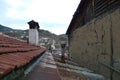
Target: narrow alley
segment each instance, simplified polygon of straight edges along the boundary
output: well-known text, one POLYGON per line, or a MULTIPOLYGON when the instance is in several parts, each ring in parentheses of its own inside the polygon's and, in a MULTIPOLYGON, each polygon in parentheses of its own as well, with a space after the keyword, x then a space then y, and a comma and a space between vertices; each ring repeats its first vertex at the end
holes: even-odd
POLYGON ((43 54, 36 62, 37 63, 33 64, 34 65, 30 67, 33 67, 27 70, 26 69, 26 73, 29 73, 27 74, 26 75, 25 80, 105 80, 105 78, 101 75, 93 73, 94 72, 86 68, 79 67, 78 64, 75 63, 71 61, 67 60, 65 61, 67 62, 63 63, 61 61, 60 55, 61 51, 59 50, 55 50, 52 54, 49 52, 48 51, 43 54))
POLYGON ((17 3, 13 0, 0 0, 1 5, 0 6, 1 10, 0 21, 0 80, 120 80, 120 44, 119 46, 120 40, 120 0, 17 0, 17 3))

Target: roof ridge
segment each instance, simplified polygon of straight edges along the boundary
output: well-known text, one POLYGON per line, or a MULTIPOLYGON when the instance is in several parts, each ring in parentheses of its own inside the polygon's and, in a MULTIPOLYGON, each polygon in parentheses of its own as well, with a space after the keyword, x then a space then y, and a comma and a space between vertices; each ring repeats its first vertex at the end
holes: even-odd
POLYGON ((0 35, 2 35, 6 37, 14 39, 22 42, 26 42, 27 41, 23 40, 10 36, 5 34, 1 32, 0 31, 0 35))

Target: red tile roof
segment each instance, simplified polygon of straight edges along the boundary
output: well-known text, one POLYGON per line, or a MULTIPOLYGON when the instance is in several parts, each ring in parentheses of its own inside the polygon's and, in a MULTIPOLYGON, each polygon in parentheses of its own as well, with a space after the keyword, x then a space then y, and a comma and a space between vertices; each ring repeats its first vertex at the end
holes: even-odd
POLYGON ((23 41, 21 41, 17 39, 7 36, 3 34, 0 34, 0 76, 1 78, 4 74, 5 75, 10 72, 16 68, 19 68, 25 65, 31 61, 33 59, 38 56, 46 50, 45 48, 38 47, 31 45, 30 45, 23 41))

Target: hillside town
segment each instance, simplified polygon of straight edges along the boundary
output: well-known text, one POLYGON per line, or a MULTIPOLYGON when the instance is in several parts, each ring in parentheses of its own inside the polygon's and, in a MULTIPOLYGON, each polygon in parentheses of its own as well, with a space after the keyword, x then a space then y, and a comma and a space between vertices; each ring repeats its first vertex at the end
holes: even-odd
POLYGON ((67 29, 65 33, 65 34, 60 35, 56 35, 47 31, 41 30, 41 24, 34 20, 31 20, 26 23, 29 27, 28 29, 23 31, 21 30, 14 30, 0 25, 0 76, 0 80, 120 80, 120 44, 119 46, 120 40, 120 30, 119 32, 120 26, 120 0, 81 0, 76 10, 73 14, 73 16, 67 29), (4 29, 1 28, 3 27, 4 29))

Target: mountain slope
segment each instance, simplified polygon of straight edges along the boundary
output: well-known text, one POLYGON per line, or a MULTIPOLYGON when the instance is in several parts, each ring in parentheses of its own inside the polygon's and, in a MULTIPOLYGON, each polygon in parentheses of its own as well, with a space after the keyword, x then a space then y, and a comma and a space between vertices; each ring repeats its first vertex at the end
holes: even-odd
POLYGON ((61 41, 67 41, 68 39, 66 34, 62 34, 58 36, 61 41))
MULTIPOLYGON (((1 32, 7 35, 21 39, 27 39, 28 37, 28 30, 18 30, 14 29, 1 25, 0 26, 0 32, 1 32)), ((57 35, 50 32, 49 31, 40 29, 39 32, 39 37, 46 37, 52 39, 59 40, 59 37, 57 35)))
POLYGON ((0 32, 2 30, 6 31, 13 30, 12 28, 9 28, 0 24, 0 32))
MULTIPOLYGON (((21 39, 26 40, 28 37, 28 30, 18 30, 14 29, 1 25, 0 26, 0 32, 1 32, 7 35, 18 38, 19 39, 21 39)), ((39 35, 40 39, 42 37, 48 38, 52 40, 54 39, 54 40, 58 42, 59 41, 67 41, 67 35, 63 34, 59 35, 54 34, 49 31, 41 29, 39 29, 39 35)))

